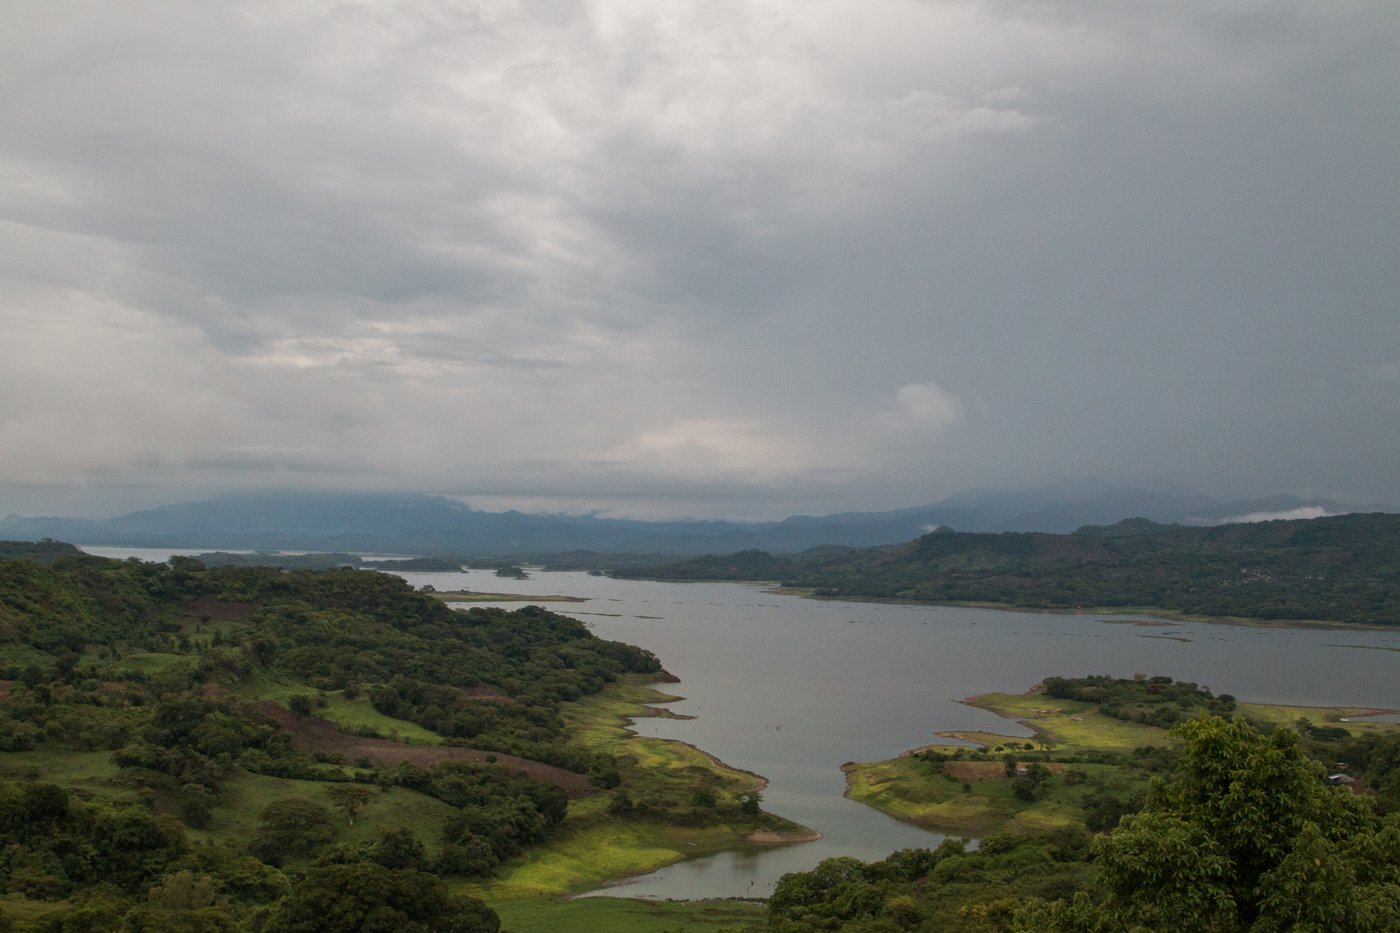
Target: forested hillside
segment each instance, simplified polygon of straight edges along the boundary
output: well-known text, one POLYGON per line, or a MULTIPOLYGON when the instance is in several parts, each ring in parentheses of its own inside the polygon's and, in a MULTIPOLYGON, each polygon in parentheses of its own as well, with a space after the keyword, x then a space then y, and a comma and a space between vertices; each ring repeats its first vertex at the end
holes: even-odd
POLYGON ((208 568, 189 558, 175 558, 171 565, 97 559, 57 546, 4 546, 4 553, 31 558, 0 562, 0 925, 57 930, 359 930, 368 915, 384 930, 495 930, 497 919, 479 900, 448 893, 554 833, 576 797, 622 782, 615 757, 567 736, 561 706, 629 673, 658 673, 657 659, 641 649, 595 638, 581 623, 540 609, 454 611, 393 576, 357 570, 283 572, 265 567, 208 568))
POLYGON ((900 546, 862 549, 820 548, 789 558, 751 551, 621 571, 617 574, 660 579, 776 580, 827 597, 912 599, 942 602, 985 602, 1037 608, 1148 607, 1204 616, 1400 624, 1400 516, 1380 513, 1204 527, 1165 526, 1132 519, 1111 526, 1083 528, 1073 534, 966 534, 939 530, 900 546))

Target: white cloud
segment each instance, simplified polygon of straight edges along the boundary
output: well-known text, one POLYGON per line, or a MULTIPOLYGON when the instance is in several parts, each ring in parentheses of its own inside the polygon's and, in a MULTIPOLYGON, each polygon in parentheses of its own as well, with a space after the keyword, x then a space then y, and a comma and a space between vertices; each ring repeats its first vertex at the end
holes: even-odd
POLYGON ((935 431, 953 426, 961 422, 964 417, 964 409, 958 399, 933 381, 904 385, 895 395, 893 408, 880 415, 880 421, 890 430, 918 430, 935 431))
POLYGON ((630 441, 606 453, 603 458, 630 469, 688 479, 723 476, 761 481, 804 471, 812 462, 812 453, 801 439, 771 431, 755 419, 681 419, 659 428, 643 431, 630 441))
POLYGON ((1312 519, 1330 516, 1337 513, 1330 512, 1321 506, 1304 506, 1293 509, 1268 512, 1255 512, 1221 519, 1205 520, 1196 520, 1198 524, 1218 525, 1244 523, 1253 523, 1286 520, 1312 519))

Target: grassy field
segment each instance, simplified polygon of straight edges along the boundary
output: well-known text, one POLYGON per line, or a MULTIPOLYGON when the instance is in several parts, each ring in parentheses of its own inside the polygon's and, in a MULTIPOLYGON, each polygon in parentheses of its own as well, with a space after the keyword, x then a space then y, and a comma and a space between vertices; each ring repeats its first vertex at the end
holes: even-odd
POLYGON ((1241 703, 1239 711, 1250 719, 1296 729, 1303 720, 1314 726, 1342 726, 1354 735, 1368 735, 1389 733, 1400 727, 1397 723, 1361 721, 1356 718, 1375 714, 1392 713, 1396 711, 1369 708, 1316 707, 1255 704, 1241 703))
POLYGON ((1147 788, 1148 778, 1113 765, 1047 763, 1047 767, 1059 778, 1070 767, 1087 775, 1086 782, 1073 786, 1052 778, 1046 798, 1031 803, 1017 798, 1001 761, 949 761, 940 773, 931 763, 911 755, 885 761, 846 766, 849 796, 902 820, 946 833, 980 835, 995 830, 1036 834, 1081 823, 1082 801, 1089 795, 1107 792, 1126 797, 1147 788))
POLYGON ((192 671, 198 664, 198 658, 192 655, 168 653, 133 653, 122 657, 116 664, 117 671, 121 673, 135 673, 149 676, 160 673, 174 667, 183 667, 192 671))
POLYGON ((700 786, 712 790, 722 802, 735 802, 740 796, 759 792, 767 781, 758 775, 731 768, 709 755, 685 743, 636 736, 628 727, 632 719, 653 716, 674 716, 658 704, 670 703, 678 698, 660 692, 635 679, 610 686, 600 693, 566 705, 563 712, 570 739, 594 751, 603 751, 620 758, 625 784, 635 796, 650 794, 686 794, 700 786))
POLYGON ((373 788, 374 796, 356 813, 354 824, 331 804, 326 790, 337 785, 324 782, 299 780, 244 773, 238 773, 224 782, 220 789, 221 802, 208 829, 185 829, 190 838, 243 846, 256 832, 263 809, 274 800, 295 798, 314 802, 331 811, 338 829, 335 841, 343 843, 373 842, 384 832, 403 829, 411 830, 432 855, 438 852, 442 826, 457 811, 448 804, 408 788, 373 788))
MULTIPOLYGON (((1095 704, 1049 697, 1035 689, 1024 694, 983 694, 965 702, 1031 727, 1035 736, 1028 738, 976 731, 944 731, 941 736, 973 744, 996 760, 929 762, 911 752, 891 760, 846 765, 848 796, 900 819, 943 832, 981 834, 996 830, 1034 832, 1082 823, 1085 797, 1102 793, 1125 799, 1145 790, 1150 778, 1147 772, 1128 766, 1133 750, 1147 746, 1172 747, 1181 741, 1164 729, 1105 716, 1095 704), (1007 776, 999 757, 1012 753, 1022 765, 1039 761, 1052 771, 1043 799, 1030 802, 1014 796, 1014 777, 1007 776), (1100 753, 1120 755, 1124 765, 1066 761, 1100 753), (1061 776, 1070 769, 1085 776, 1072 786, 1061 776)), ((1345 727, 1355 735, 1375 734, 1400 728, 1394 723, 1359 722, 1354 718, 1384 710, 1240 704, 1237 713, 1254 721, 1296 729, 1303 720, 1315 725, 1334 725, 1346 719, 1345 727)), ((960 746, 934 745, 925 748, 946 755, 955 754, 960 746)))
MULTIPOLYGON (((558 835, 503 865, 496 878, 487 883, 467 885, 464 889, 508 911, 523 898, 547 914, 546 904, 576 904, 556 900, 561 896, 595 888, 606 882, 652 871, 680 860, 748 846, 748 834, 760 829, 804 839, 809 833, 804 828, 768 814, 744 818, 726 818, 713 825, 685 826, 656 819, 610 817, 611 794, 600 794, 571 802, 567 819, 558 835)), ((633 718, 667 714, 655 705, 676 699, 646 686, 641 677, 610 685, 603 692, 565 705, 564 715, 571 741, 616 756, 627 793, 637 800, 652 798, 686 803, 697 789, 711 792, 727 814, 743 795, 758 793, 766 782, 759 776, 728 767, 702 751, 680 742, 638 737, 627 728, 633 718)), ((576 927, 562 921, 530 928, 567 929, 576 927)), ((672 925, 634 927, 640 930, 677 929, 672 925)), ((683 927, 700 930, 716 929, 713 925, 683 927)), ((638 907, 635 917, 652 916, 638 907)))
POLYGON ((12 781, 42 781, 59 784, 99 797, 132 796, 134 792, 115 781, 119 770, 112 759, 112 752, 108 750, 81 752, 40 748, 36 750, 0 754, 0 779, 12 781))
POLYGON ((1006 719, 1023 722, 1035 732, 1035 738, 1027 739, 990 734, 959 732, 939 733, 946 736, 977 742, 991 748, 1008 743, 1023 744, 1028 741, 1040 747, 1048 744, 1052 750, 1063 746, 1064 751, 1129 751, 1141 745, 1177 744, 1164 730, 1103 715, 1094 704, 1047 697, 1041 693, 1032 691, 1024 694, 989 693, 969 698, 966 704, 994 712, 1006 719))
POLYGON ((260 674, 241 688, 241 692, 255 699, 274 701, 286 707, 292 697, 299 694, 310 696, 319 703, 323 700, 325 705, 316 707, 314 715, 330 721, 346 731, 352 732, 361 727, 367 727, 384 737, 412 744, 427 745, 441 745, 441 737, 436 733, 409 721, 390 717, 376 710, 367 696, 363 694, 352 700, 344 698, 343 691, 316 692, 308 689, 306 685, 283 681, 260 674))
POLYGON ((613 933, 728 933, 761 928, 764 915, 762 904, 739 901, 647 901, 600 897, 562 901, 539 898, 497 902, 493 905, 502 919, 502 928, 510 933, 555 933, 562 930, 592 930, 613 933))

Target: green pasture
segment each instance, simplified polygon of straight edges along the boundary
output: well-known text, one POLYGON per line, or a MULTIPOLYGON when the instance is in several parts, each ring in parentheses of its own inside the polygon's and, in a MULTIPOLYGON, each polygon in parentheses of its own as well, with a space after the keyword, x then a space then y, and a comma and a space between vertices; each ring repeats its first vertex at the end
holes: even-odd
POLYGON ((1251 720, 1296 729, 1302 720, 1314 726, 1332 726, 1344 728, 1354 736, 1386 734, 1395 731, 1400 725, 1396 723, 1367 721, 1357 718, 1376 714, 1393 713, 1398 711, 1372 708, 1295 706, 1242 703, 1238 705, 1239 712, 1251 720))
POLYGON ((1125 797, 1146 789, 1149 780, 1144 773, 1113 765, 1049 763, 1057 773, 1049 782, 1045 798, 1032 802, 1015 797, 1012 777, 1005 777, 1001 762, 952 762, 946 767, 955 772, 958 764, 988 765, 991 776, 965 780, 955 773, 945 774, 923 759, 910 755, 891 760, 847 766, 848 796, 897 818, 937 831, 981 835, 994 830, 1036 834, 1080 823, 1083 799, 1089 795, 1106 792, 1125 797), (1068 785, 1062 779, 1063 770, 1071 768, 1088 776, 1082 784, 1068 785))
MULTIPOLYGON (((1014 778, 995 774, 996 763, 986 762, 992 776, 967 781, 956 776, 962 763, 948 763, 943 771, 911 753, 891 760, 845 765, 849 796, 900 819, 945 832, 979 834, 1000 829, 1015 832, 1041 831, 1081 823, 1084 797, 1102 792, 1125 799, 1147 788, 1146 773, 1126 765, 1064 762, 1090 753, 1127 754, 1140 747, 1176 746, 1181 741, 1165 729, 1103 715, 1096 704, 1049 697, 1037 689, 1023 694, 990 693, 973 697, 964 702, 1029 726, 1035 735, 1029 738, 978 731, 947 731, 939 735, 975 744, 983 752, 1015 755, 1021 762, 1040 761, 1055 771, 1076 770, 1088 775, 1083 783, 1068 786, 1058 774, 1048 780, 1046 796, 1034 802, 1018 799, 1013 792, 1014 778)), ((1397 724, 1358 721, 1354 718, 1387 710, 1239 703, 1237 714, 1258 722, 1296 729, 1302 720, 1315 725, 1342 726, 1354 735, 1379 734, 1400 728, 1397 724)), ((958 746, 938 745, 929 748, 947 754, 955 752, 958 746)))
POLYGON ((972 697, 965 701, 969 705, 991 711, 1007 719, 1022 722, 1034 731, 1035 736, 1029 739, 985 733, 951 732, 947 734, 993 748, 1006 743, 1047 745, 1060 753, 1094 751, 1129 751, 1140 746, 1177 744, 1177 740, 1162 729, 1104 715, 1095 704, 1071 700, 1052 698, 1038 692, 1023 694, 990 693, 972 697))
POLYGON ((117 672, 139 674, 150 676, 178 667, 193 671, 199 660, 197 656, 185 654, 154 652, 137 652, 122 656, 114 665, 117 672))
POLYGON ((514 933, 557 933, 564 930, 590 930, 611 933, 739 933, 763 928, 764 910, 763 904, 736 900, 706 901, 649 901, 607 897, 595 897, 561 900, 554 898, 537 897, 491 902, 502 919, 502 929, 514 933))
POLYGON ((419 792, 403 787, 381 788, 367 785, 375 794, 356 814, 353 827, 346 815, 334 807, 327 792, 335 783, 291 779, 236 772, 220 786, 220 802, 207 829, 185 829, 191 838, 218 844, 231 844, 242 847, 255 835, 263 809, 274 800, 294 798, 312 801, 329 810, 338 829, 336 842, 354 843, 375 841, 382 832, 410 829, 433 855, 439 850, 442 825, 457 811, 449 805, 419 792))
POLYGON ((385 715, 374 708, 368 696, 363 693, 353 699, 346 699, 343 691, 318 691, 302 683, 276 679, 265 675, 259 675, 241 687, 242 692, 256 700, 271 700, 286 707, 294 695, 309 695, 317 705, 313 715, 334 723, 344 731, 352 732, 361 727, 369 727, 381 736, 410 744, 425 745, 441 744, 441 736, 415 723, 385 715))
MULTIPOLYGON (((693 828, 655 819, 618 817, 607 814, 613 796, 606 792, 570 802, 568 818, 552 838, 503 864, 492 881, 465 888, 492 903, 554 897, 591 889, 605 882, 647 872, 681 860, 746 846, 748 834, 758 828, 800 833, 803 828, 769 814, 693 828)), ((666 714, 654 705, 676 699, 646 686, 645 677, 632 677, 610 685, 600 693, 564 705, 563 712, 570 741, 616 756, 626 792, 635 799, 659 798, 687 804, 695 790, 710 790, 720 802, 734 803, 740 795, 758 792, 766 782, 759 776, 731 768, 685 743, 637 737, 627 727, 633 717, 666 714)), ((675 927, 641 926, 636 929, 671 929, 675 927)), ((714 926, 695 926, 706 931, 714 926)))
POLYGON ((0 780, 15 781, 38 781, 57 784, 101 797, 128 795, 132 792, 116 780, 119 770, 113 761, 110 749, 83 752, 42 746, 32 751, 6 752, 0 755, 0 780))

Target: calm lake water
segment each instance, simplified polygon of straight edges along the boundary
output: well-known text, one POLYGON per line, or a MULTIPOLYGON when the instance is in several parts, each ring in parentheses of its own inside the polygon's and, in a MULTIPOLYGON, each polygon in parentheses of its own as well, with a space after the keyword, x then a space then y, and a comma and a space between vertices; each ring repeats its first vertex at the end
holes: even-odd
MULTIPOLYGON (((562 594, 588 598, 588 603, 547 603, 552 610, 578 617, 600 636, 651 649, 681 682, 660 689, 685 697, 670 708, 694 720, 642 719, 634 727, 640 734, 688 741, 734 766, 768 777, 764 808, 824 833, 822 841, 691 859, 598 893, 655 898, 766 896, 784 872, 810 869, 823 858, 842 854, 877 860, 900 848, 935 845, 943 837, 907 826, 844 798, 843 762, 883 759, 934 740, 935 731, 987 729, 1016 735, 1030 733, 991 714, 958 703, 965 696, 992 691, 1020 692, 1047 676, 1160 674, 1199 683, 1248 701, 1400 708, 1400 631, 1271 629, 1196 623, 1131 624, 1144 617, 1039 614, 947 607, 827 602, 775 595, 753 585, 624 581, 578 573, 538 573, 526 581, 499 578, 487 570, 454 574, 404 573, 415 586, 541 595, 562 594)), ((165 560, 170 552, 85 548, 107 556, 165 560)))
POLYGON ((768 777, 764 807, 825 834, 818 842, 750 852, 734 852, 683 862, 605 892, 635 897, 682 898, 767 895, 783 872, 811 869, 822 858, 845 854, 873 860, 903 847, 935 845, 943 837, 907 826, 844 798, 843 762, 883 759, 933 740, 936 730, 983 729, 1027 735, 1029 731, 957 701, 987 691, 1021 692, 1048 675, 1163 673, 1248 700, 1400 709, 1400 632, 1270 629, 1195 623, 1167 624, 1139 617, 1082 616, 941 607, 817 601, 768 593, 757 585, 618 581, 575 573, 537 574, 528 581, 511 581, 478 570, 464 574, 403 574, 416 586, 588 597, 588 603, 550 606, 587 622, 597 635, 648 647, 681 682, 660 688, 686 698, 670 707, 694 720, 642 719, 634 727, 640 734, 685 740, 736 766, 768 777))

